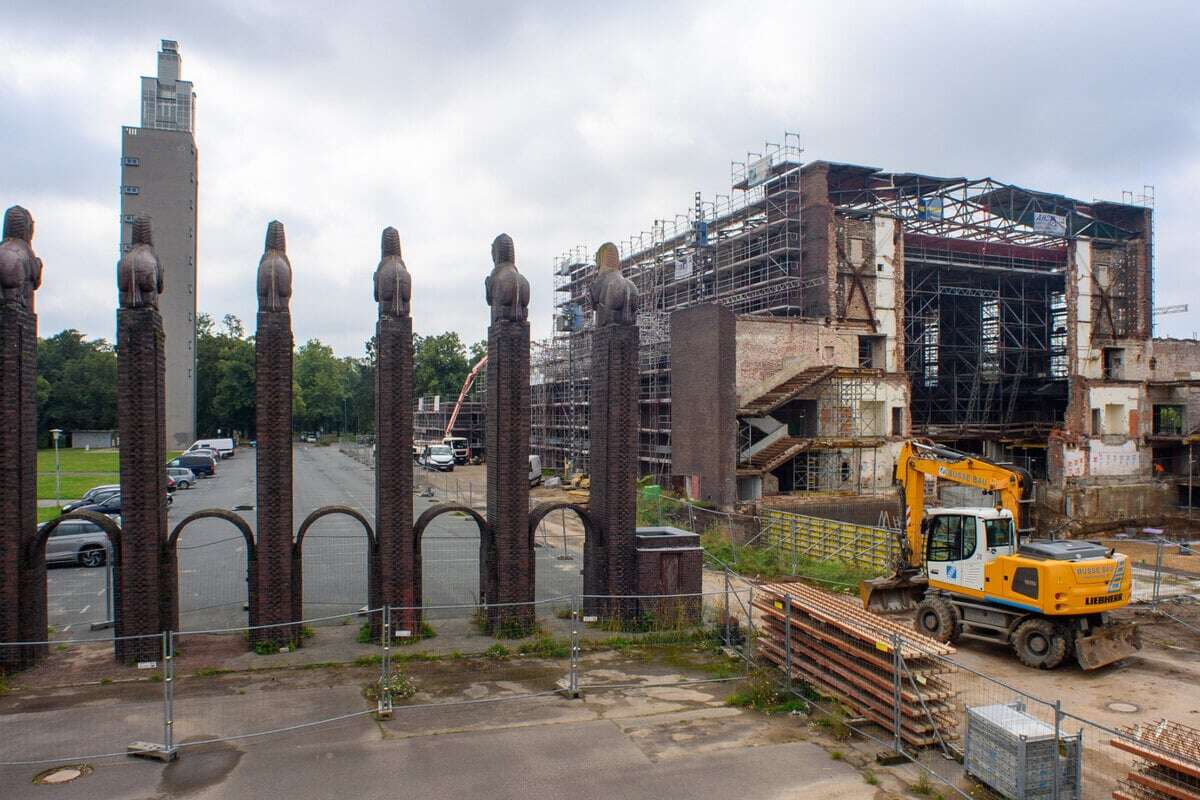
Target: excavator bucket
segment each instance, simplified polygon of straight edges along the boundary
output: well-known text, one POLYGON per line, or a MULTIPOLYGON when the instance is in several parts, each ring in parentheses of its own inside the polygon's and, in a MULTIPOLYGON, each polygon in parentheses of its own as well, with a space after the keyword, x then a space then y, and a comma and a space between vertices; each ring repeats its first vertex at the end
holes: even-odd
POLYGON ((890 577, 865 580, 860 583, 860 594, 864 607, 868 610, 880 613, 908 611, 914 609, 925 593, 927 586, 927 581, 924 576, 917 575, 911 576, 895 575, 890 577))
POLYGON ((1140 632, 1134 623, 1105 624, 1089 636, 1077 638, 1075 645, 1076 658, 1081 668, 1085 670, 1095 669, 1133 655, 1141 649, 1140 632))

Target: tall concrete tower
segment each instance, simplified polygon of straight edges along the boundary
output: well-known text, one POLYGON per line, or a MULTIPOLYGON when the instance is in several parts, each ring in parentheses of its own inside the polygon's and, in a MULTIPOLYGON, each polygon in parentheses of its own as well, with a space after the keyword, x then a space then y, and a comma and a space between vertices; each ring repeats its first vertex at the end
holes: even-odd
POLYGON ((163 39, 157 62, 157 77, 141 77, 141 127, 122 127, 121 188, 121 253, 130 249, 134 218, 141 213, 151 217, 156 250, 164 271, 164 289, 159 301, 165 337, 166 383, 165 443, 168 450, 184 448, 194 440, 196 423, 196 355, 197 151, 193 134, 196 98, 191 82, 181 80, 181 61, 177 42, 163 39))

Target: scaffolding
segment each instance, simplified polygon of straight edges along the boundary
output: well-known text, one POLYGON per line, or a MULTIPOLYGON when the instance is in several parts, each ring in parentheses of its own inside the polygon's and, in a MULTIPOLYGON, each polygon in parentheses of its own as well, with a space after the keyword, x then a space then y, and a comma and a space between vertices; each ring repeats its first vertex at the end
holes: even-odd
MULTIPOLYGON (((431 395, 418 398, 414 410, 414 446, 421 447, 430 444, 440 443, 443 439, 457 400, 456 396, 431 395)), ((484 457, 486 448, 485 437, 486 381, 476 380, 465 398, 450 435, 467 438, 472 457, 484 457)))
MULTIPOLYGON (((620 242, 622 272, 634 282, 640 292, 640 371, 639 472, 663 480, 670 475, 671 396, 670 315, 676 310, 706 302, 721 303, 739 314, 800 316, 806 292, 818 284, 801 274, 801 149, 798 134, 785 133, 782 144, 766 143, 762 153, 748 153, 745 161, 731 163, 731 191, 707 201, 697 192, 689 212, 654 221, 650 228, 620 242)), ((590 249, 580 245, 554 259, 555 311, 553 337, 533 347, 534 371, 540 384, 534 388, 533 440, 546 466, 587 471, 588 463, 588 414, 593 316, 587 291, 596 270, 590 249)))

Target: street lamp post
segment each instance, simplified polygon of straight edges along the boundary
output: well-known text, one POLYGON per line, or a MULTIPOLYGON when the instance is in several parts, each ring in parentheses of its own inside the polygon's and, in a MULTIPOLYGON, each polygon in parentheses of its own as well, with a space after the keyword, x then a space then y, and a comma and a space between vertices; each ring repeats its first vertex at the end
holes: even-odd
POLYGON ((60 453, 59 449, 60 445, 60 441, 63 431, 60 429, 51 429, 51 434, 55 450, 56 472, 56 506, 61 507, 61 468, 60 453))

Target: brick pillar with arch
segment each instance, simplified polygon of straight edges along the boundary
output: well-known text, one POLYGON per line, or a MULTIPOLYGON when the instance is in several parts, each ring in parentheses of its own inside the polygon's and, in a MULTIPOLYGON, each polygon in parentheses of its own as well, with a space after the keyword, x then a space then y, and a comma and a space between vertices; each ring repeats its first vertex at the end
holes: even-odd
POLYGON ((502 233, 492 244, 493 268, 485 283, 485 295, 492 312, 488 335, 486 434, 487 480, 487 520, 490 531, 481 544, 481 586, 488 609, 488 627, 492 632, 507 637, 520 637, 532 631, 535 625, 534 601, 535 565, 532 538, 528 527, 530 420, 529 352, 530 330, 527 315, 530 288, 526 279, 516 271, 513 239, 502 233), (521 606, 505 606, 514 603, 529 603, 521 606))
POLYGON ((141 216, 134 220, 131 245, 117 266, 120 306, 117 316, 117 406, 122 517, 118 599, 121 627, 117 635, 144 638, 116 640, 116 658, 124 663, 160 660, 162 642, 155 636, 170 625, 176 587, 165 585, 160 579, 160 558, 167 537, 165 425, 165 338, 157 300, 163 289, 163 270, 153 248, 149 218, 141 216))
MULTIPOLYGON (((0 642, 45 640, 47 633, 47 603, 44 560, 36 571, 26 564, 27 550, 37 531, 36 475, 36 384, 37 322, 33 294, 40 284, 41 262, 32 251, 33 219, 25 209, 16 205, 5 212, 3 241, 0 245, 0 277, 4 278, 0 301, 0 642)), ((17 648, 0 646, 0 670, 25 666, 46 653, 46 645, 17 648)))
POLYGON ((590 571, 602 573, 606 594, 627 599, 590 604, 596 612, 626 620, 636 615, 637 603, 633 598, 638 592, 635 531, 638 466, 639 390, 639 331, 636 323, 639 295, 632 282, 621 275, 618 249, 608 242, 596 251, 597 273, 589 292, 597 315, 592 346, 589 418, 591 481, 589 511, 604 547, 602 552, 591 542, 585 543, 585 575, 590 571))
POLYGON ((301 598, 293 596, 293 454, 292 433, 293 341, 289 303, 291 294, 292 270, 286 251, 284 225, 273 220, 268 226, 264 253, 260 260, 257 277, 258 305, 256 340, 256 364, 257 594, 256 624, 274 626, 251 631, 251 644, 290 646, 298 642, 298 626, 285 625, 303 615, 301 598))
MULTIPOLYGON (((393 630, 408 630, 417 636, 420 630, 422 597, 421 574, 421 555, 415 545, 412 492, 413 486, 413 356, 412 323, 410 314, 411 278, 402 258, 398 232, 389 226, 382 232, 381 259, 374 275, 374 297, 378 305, 378 318, 376 330, 376 497, 375 521, 380 561, 381 595, 384 603, 404 607, 404 611, 392 611, 393 630)), ((373 629, 379 625, 376 614, 372 619, 373 629)))

